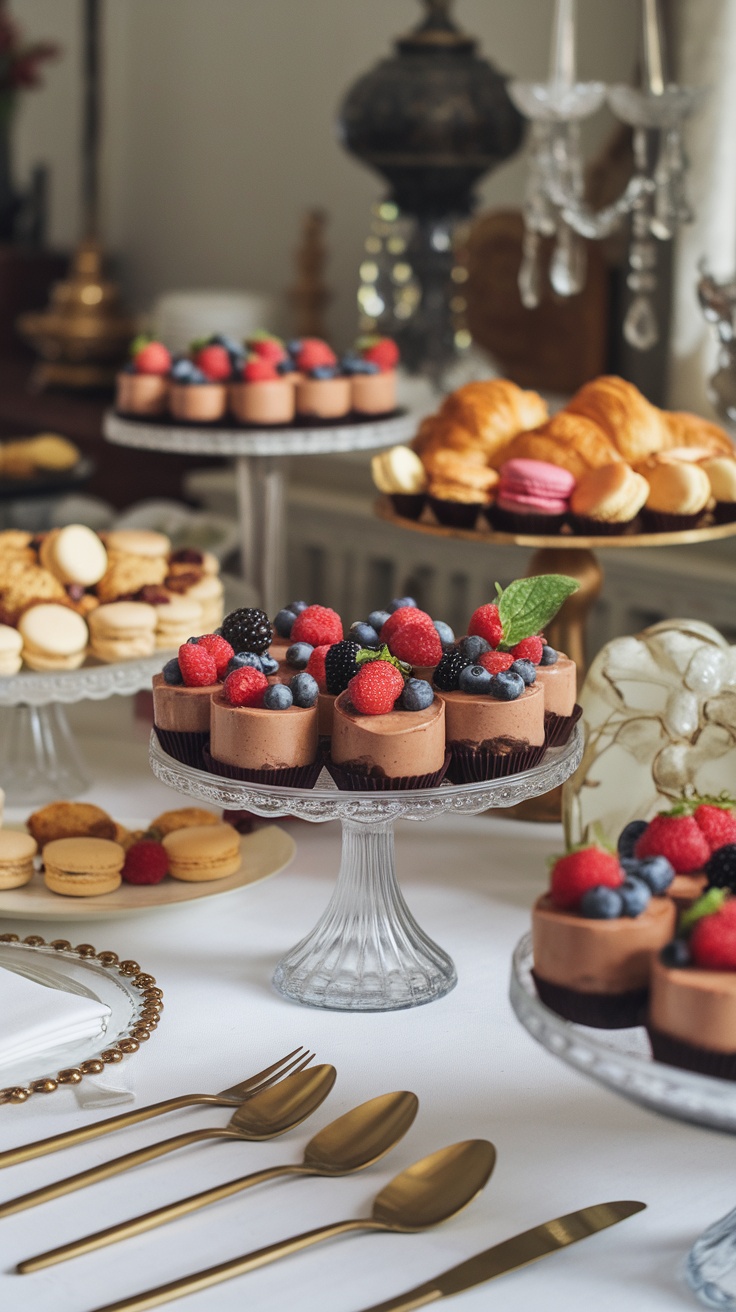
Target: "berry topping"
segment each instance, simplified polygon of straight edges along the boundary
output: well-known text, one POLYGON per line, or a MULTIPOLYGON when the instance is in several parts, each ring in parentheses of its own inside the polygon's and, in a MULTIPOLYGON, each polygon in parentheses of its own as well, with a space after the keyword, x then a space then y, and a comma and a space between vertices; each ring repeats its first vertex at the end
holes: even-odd
POLYGON ((328 644, 318 646, 314 647, 307 663, 306 670, 317 682, 320 692, 326 692, 326 683, 325 660, 327 653, 330 649, 328 644))
POLYGON ((618 839, 617 847, 618 853, 621 858, 630 858, 634 856, 634 849, 637 841, 647 828, 647 822, 643 820, 635 820, 628 823, 621 832, 618 839))
POLYGON ((283 342, 278 337, 264 336, 249 339, 248 344, 250 350, 261 359, 277 364, 285 360, 287 355, 283 342))
POLYGON ((433 640, 439 644, 439 639, 432 620, 429 614, 415 607, 402 607, 391 613, 382 627, 380 637, 382 642, 391 646, 395 635, 409 628, 420 629, 431 635, 433 640))
POLYGON ((736 844, 731 843, 723 846, 712 853, 704 868, 708 881, 709 886, 728 889, 732 892, 736 892, 736 844))
POLYGON ((295 357, 298 369, 308 372, 322 366, 335 366, 337 362, 337 356, 327 343, 318 338, 304 338, 299 345, 295 357))
POLYGON ((287 709, 293 705, 293 695, 291 690, 287 685, 281 684, 273 684, 268 687, 263 695, 263 707, 270 710, 283 710, 287 709))
POLYGON ((663 965, 670 968, 684 968, 691 964, 691 956, 689 942, 683 938, 675 938, 662 949, 659 955, 663 965))
POLYGON ((510 670, 513 663, 513 656, 509 653, 498 651, 486 651, 478 659, 478 663, 490 673, 494 675, 506 671, 510 670))
POLYGON ((442 691, 452 691, 458 689, 460 672, 474 662, 456 648, 452 648, 447 652, 443 654, 433 673, 433 682, 435 687, 442 691))
POLYGON ((286 609, 296 615, 300 614, 308 608, 308 603, 302 600, 298 600, 287 604, 286 609))
POLYGON ((651 900, 653 890, 643 880, 634 876, 628 876, 618 891, 623 903, 623 914, 633 918, 639 916, 646 908, 651 900))
POLYGON ((228 352, 223 346, 210 344, 201 347, 194 355, 194 364, 205 376, 209 381, 220 382, 230 379, 232 372, 232 362, 228 352))
POLYGON ((654 856, 640 859, 635 858, 621 858, 621 863, 628 876, 636 878, 647 884, 653 894, 659 896, 663 895, 671 885, 675 875, 674 869, 670 861, 664 856, 654 856))
POLYGON ((623 884, 620 891, 607 885, 598 885, 585 891, 580 900, 579 911, 585 918, 600 919, 615 919, 627 913, 624 908, 623 884))
POLYGON ((346 639, 329 647, 325 657, 325 679, 327 692, 332 695, 336 695, 346 690, 351 679, 357 674, 358 668, 356 657, 361 645, 357 640, 346 639))
POLYGON ((510 668, 511 672, 519 675, 526 686, 530 686, 536 682, 536 666, 532 661, 524 658, 516 658, 510 668))
POLYGON ((217 683, 217 667, 215 659, 212 654, 195 643, 188 643, 181 646, 178 653, 178 661, 184 684, 188 687, 201 687, 217 683))
POLYGON ((367 623, 380 635, 383 624, 388 620, 390 611, 373 610, 367 617, 367 623))
POLYGON ((492 676, 489 690, 490 696, 497 700, 510 701, 518 699, 525 692, 525 685, 523 679, 518 675, 509 670, 500 672, 492 676))
POLYGON ((428 708, 434 702, 434 692, 430 684, 424 680, 411 678, 408 679, 400 696, 397 705, 400 709, 412 712, 420 711, 428 708))
POLYGON ((348 692, 353 706, 360 714, 375 715, 390 713, 404 688, 404 678, 394 664, 380 659, 366 662, 348 684, 348 692))
POLYGON ((151 341, 141 347, 133 356, 135 371, 140 374, 157 375, 166 375, 171 368, 172 358, 168 349, 161 342, 151 341))
POLYGON ((234 655, 234 651, 230 643, 220 635, 207 634, 197 639, 197 645, 210 653, 215 661, 218 678, 223 678, 234 655))
POLYGON ((375 364, 384 372, 393 369, 397 366, 400 357, 398 347, 392 339, 384 337, 366 338, 360 340, 357 345, 363 359, 375 364))
POLYGON ((736 902, 726 902, 719 910, 700 919, 692 930, 689 946, 694 965, 706 969, 736 971, 736 902))
POLYGON ((394 633, 388 643, 390 652, 400 659, 414 666, 422 666, 435 667, 443 655, 441 639, 432 625, 428 630, 421 624, 411 624, 407 623, 394 633))
POLYGON ((547 644, 543 645, 541 658, 539 663, 543 666, 549 666, 557 663, 559 658, 559 653, 552 647, 547 644))
POLYGON ((319 688, 314 678, 304 670, 292 678, 289 685, 293 698, 294 705, 303 708, 310 708, 316 704, 319 694, 319 688))
POLYGON ((279 374, 275 365, 267 359, 256 358, 247 360, 243 366, 241 373, 244 381, 249 382, 273 381, 279 378, 279 374))
POLYGON ((497 647, 503 639, 503 628, 497 604, 489 603, 476 609, 471 617, 468 627, 468 634, 483 637, 493 647, 497 647))
MULTIPOLYGON (((491 645, 486 639, 477 635, 471 635, 462 638, 457 645, 459 650, 465 655, 469 656, 474 662, 479 662, 481 656, 491 651, 491 645)), ((508 664, 501 667, 506 669, 511 662, 510 657, 508 664)))
POLYGON ((125 882, 136 885, 151 885, 158 884, 167 875, 169 866, 168 855, 162 843, 145 838, 131 845, 127 852, 121 874, 125 882))
POLYGON ((670 861, 676 873, 690 873, 703 868, 710 854, 708 843, 692 815, 661 813, 654 817, 635 844, 634 851, 636 857, 663 855, 670 861))
POLYGON ((698 826, 705 837, 711 852, 728 844, 736 843, 736 817, 731 809, 732 802, 730 798, 724 805, 709 802, 703 802, 697 806, 694 812, 694 818, 698 826))
POLYGON ((227 671, 228 675, 236 670, 248 667, 254 668, 260 672, 265 673, 263 666, 263 658, 252 652, 241 652, 234 655, 228 663, 227 671))
POLYGON ((454 631, 446 622, 439 620, 434 620, 433 623, 442 644, 443 650, 447 649, 454 644, 455 638, 454 631))
POLYGON ((558 859, 552 868, 551 875, 550 896, 555 905, 561 909, 574 908, 579 904, 585 892, 601 885, 611 889, 619 889, 624 881, 624 874, 615 855, 596 846, 588 846, 574 851, 558 859))
POLYGON ((291 667, 298 670, 305 670, 314 648, 310 643, 302 642, 292 643, 287 650, 286 655, 286 663, 291 667))
POLYGON ((471 694, 489 694, 492 676, 490 672, 481 665, 471 664, 462 669, 459 674, 458 687, 460 691, 471 694))
POLYGON ((282 609, 276 615, 273 622, 273 627, 278 636, 289 639, 296 616, 294 612, 287 609, 282 609))
POLYGON ((348 636, 362 647, 377 648, 380 644, 380 639, 377 630, 369 623, 358 621, 351 625, 348 636))
POLYGON ((272 627, 265 612, 256 608, 240 608, 226 615, 222 624, 222 634, 236 652, 249 651, 260 654, 268 649, 272 639, 272 627))
MULTIPOLYGON (((182 357, 175 360, 171 366, 170 375, 173 381, 177 383, 187 383, 195 381, 195 376, 200 374, 200 371, 196 369, 192 361, 187 357, 182 357)), ((201 375, 201 379, 204 380, 204 375, 201 375)))
POLYGON ((407 597, 393 598, 388 609, 391 614, 400 609, 411 609, 417 607, 417 601, 413 598, 408 596, 407 597))
POLYGON ((178 658, 171 658, 164 666, 162 672, 166 684, 172 686, 183 686, 184 680, 179 663, 178 658))
POLYGON ((311 605, 298 614, 290 635, 296 643, 303 641, 315 646, 335 644, 343 639, 343 626, 339 615, 332 609, 318 605, 311 605))
POLYGON ((540 664, 544 646, 541 638, 533 636, 522 640, 512 648, 512 654, 516 660, 522 659, 530 661, 535 666, 540 664))
POLYGON ((279 666, 279 661, 267 653, 260 655, 260 662, 263 673, 268 676, 274 675, 278 672, 279 666))
POLYGON ((260 671, 251 666, 245 666, 228 675, 223 685, 223 691, 226 698, 231 705, 238 707, 262 707, 265 692, 269 685, 266 676, 260 671))

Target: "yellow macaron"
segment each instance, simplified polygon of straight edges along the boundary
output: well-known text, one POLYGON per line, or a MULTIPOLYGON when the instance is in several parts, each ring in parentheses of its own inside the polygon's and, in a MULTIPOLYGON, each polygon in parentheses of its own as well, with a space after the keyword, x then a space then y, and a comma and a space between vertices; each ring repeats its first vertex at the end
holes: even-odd
POLYGON ((236 872, 241 864, 240 838, 236 830, 228 824, 218 823, 177 829, 163 837, 163 843, 169 858, 169 874, 182 881, 195 882, 219 879, 236 872))
POLYGON ((52 602, 33 605, 21 615, 18 626, 23 642, 23 658, 30 668, 39 671, 59 671, 79 668, 85 659, 89 635, 87 625, 82 617, 73 610, 59 603, 52 602))
POLYGON ((90 612, 88 619, 92 654, 106 662, 134 659, 151 655, 155 649, 155 633, 157 622, 157 615, 155 607, 146 603, 130 601, 120 601, 102 605, 90 612))
POLYGON ((121 885, 121 872, 125 859, 125 851, 121 845, 110 840, 84 837, 58 839, 46 844, 42 851, 45 882, 50 891, 69 896, 94 896, 114 892, 121 885))
POLYGON ((19 887, 29 882, 33 874, 33 859, 38 849, 35 840, 28 834, 13 830, 0 830, 0 890, 4 890, 19 887))

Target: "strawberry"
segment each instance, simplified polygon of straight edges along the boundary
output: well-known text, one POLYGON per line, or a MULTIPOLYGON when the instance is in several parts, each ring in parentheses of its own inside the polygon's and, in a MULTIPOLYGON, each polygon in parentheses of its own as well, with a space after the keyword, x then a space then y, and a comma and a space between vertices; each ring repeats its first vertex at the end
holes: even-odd
POLYGON ((558 859, 553 866, 551 874, 550 897, 559 909, 571 909, 576 907, 586 891, 601 885, 616 889, 624 882, 625 876, 617 856, 596 846, 589 846, 574 851, 558 859))
POLYGON ((252 352, 261 359, 269 362, 275 365, 286 359, 287 354, 282 342, 277 337, 264 337, 266 338, 256 339, 249 345, 252 352))
POLYGON ((309 658, 306 668, 306 672, 312 676, 316 681, 321 692, 326 692, 327 688, 326 680, 325 661, 326 655, 332 644, 323 644, 314 648, 309 658))
POLYGON ((246 361, 242 369, 242 376, 245 382, 271 381, 279 378, 279 375, 275 367, 274 363, 267 359, 261 357, 246 361))
POLYGON ((715 970, 736 970, 736 900, 729 900, 719 910, 698 920, 693 929, 689 941, 692 960, 697 967, 715 970))
POLYGON ((534 636, 522 640, 512 648, 512 654, 515 660, 520 659, 530 660, 534 665, 539 665, 541 661, 544 643, 540 637, 534 636))
POLYGON ((482 653, 477 663, 487 669, 491 674, 495 674, 508 670, 513 663, 514 658, 511 653, 496 651, 482 653))
POLYGON ((702 803, 694 810, 693 817, 704 836, 712 853, 722 846, 736 843, 736 818, 728 803, 722 804, 702 803))
POLYGON ((402 607, 390 614, 380 630, 381 641, 390 646, 395 634, 407 627, 420 628, 427 633, 432 632, 436 634, 433 621, 429 614, 415 607, 402 607))
POLYGON ((121 874, 125 882, 136 885, 151 885, 159 883, 168 872, 169 866, 168 855, 162 843, 147 839, 144 839, 133 844, 127 851, 121 874))
POLYGON ((471 617, 468 627, 468 635, 482 637, 496 648, 503 639, 503 630, 497 604, 489 603, 477 608, 471 617))
POLYGON ((359 713, 370 715, 386 714, 392 711, 396 701, 403 691, 404 680, 398 669, 390 662, 379 660, 373 660, 365 663, 348 684, 348 693, 353 706, 359 713))
POLYGON ((323 645, 331 645, 343 640, 343 626, 339 615, 332 609, 318 605, 310 605, 297 616, 291 630, 291 644, 304 641, 315 647, 323 645))
POLYGON ((370 345, 366 345, 361 351, 362 359, 378 365, 380 370, 385 372, 393 369, 397 366, 400 357, 398 348, 395 342, 389 338, 379 338, 373 340, 370 345))
POLYGON ((171 367, 172 361, 171 355, 167 348, 160 342, 151 341, 142 347, 134 356, 136 372, 143 374, 156 375, 164 375, 168 373, 171 367))
POLYGON ((391 654, 403 661, 415 666, 436 666, 442 656, 442 644, 434 626, 430 629, 421 624, 406 624, 399 628, 388 644, 391 654))
POLYGON ((318 338, 303 338, 296 359, 297 368, 306 372, 316 367, 325 366, 334 366, 337 362, 337 357, 327 343, 318 338))
POLYGON ((209 685, 217 682, 217 665, 214 657, 207 649, 196 644, 188 643, 180 646, 178 653, 178 661, 184 684, 189 687, 200 687, 209 685))
POLYGON ((243 666, 229 674, 223 684, 223 691, 225 696, 230 704, 237 707, 261 707, 263 703, 263 696, 268 685, 268 680, 263 673, 252 666, 243 666))
POLYGON ((654 817, 635 844, 634 855, 638 858, 660 855, 665 856, 671 863, 676 873, 690 873, 702 869, 710 855, 710 847, 703 833, 692 815, 661 813, 654 817))
POLYGON ((232 646, 221 635, 207 634, 198 638, 197 645, 210 653, 215 661, 218 680, 224 678, 228 664, 235 654, 232 646))
POLYGON ((223 346, 213 344, 201 347, 194 355, 194 363, 206 376, 211 381, 227 381, 232 375, 232 364, 229 353, 223 346))

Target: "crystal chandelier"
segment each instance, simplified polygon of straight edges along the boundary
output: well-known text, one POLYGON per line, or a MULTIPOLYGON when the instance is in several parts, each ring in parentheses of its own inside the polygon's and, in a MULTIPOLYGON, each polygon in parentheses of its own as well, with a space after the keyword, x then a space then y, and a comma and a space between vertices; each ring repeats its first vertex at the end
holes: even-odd
POLYGON ((602 82, 578 82, 576 76, 575 0, 555 0, 549 82, 540 84, 515 81, 508 86, 511 99, 532 124, 531 164, 524 205, 525 237, 518 284, 522 302, 528 309, 539 305, 542 294, 541 240, 545 237, 555 238, 548 279, 557 295, 569 297, 583 290, 586 276, 585 239, 603 240, 630 215, 627 286, 632 295, 622 328, 630 346, 646 352, 659 341, 659 326, 652 299, 657 283, 657 241, 671 241, 681 225, 693 220, 685 189, 687 163, 682 142, 683 122, 693 111, 702 93, 666 82, 658 0, 642 0, 643 54, 643 86, 639 89, 623 85, 606 87, 602 82), (598 110, 606 100, 616 118, 633 129, 634 172, 624 191, 612 204, 597 212, 585 204, 579 124, 598 110))

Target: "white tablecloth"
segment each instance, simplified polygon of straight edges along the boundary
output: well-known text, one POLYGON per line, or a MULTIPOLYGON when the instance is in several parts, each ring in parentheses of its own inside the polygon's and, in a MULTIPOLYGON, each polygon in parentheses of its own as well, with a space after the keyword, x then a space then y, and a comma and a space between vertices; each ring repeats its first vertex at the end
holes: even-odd
MULTIPOLYGON (((558 829, 493 819, 456 817, 398 828, 397 859, 404 894, 419 922, 455 958, 460 984, 447 998, 426 1007, 386 1014, 345 1015, 296 1007, 272 991, 269 978, 280 955, 312 927, 330 897, 339 858, 338 826, 290 823, 299 848, 291 869, 249 889, 159 913, 90 925, 4 922, 1 928, 90 942, 141 962, 165 991, 165 1010, 160 1028, 129 1065, 139 1104, 186 1092, 216 1091, 258 1070, 302 1042, 338 1068, 336 1087, 312 1120, 276 1142, 202 1145, 4 1221, 0 1308, 37 1312, 81 1312, 329 1221, 368 1214, 373 1196, 392 1175, 437 1147, 468 1137, 488 1137, 498 1146, 498 1165, 488 1187, 467 1211, 434 1232, 416 1236, 352 1235, 171 1305, 215 1312, 284 1312, 354 1312, 412 1285, 518 1231, 579 1206, 617 1198, 642 1199, 648 1211, 536 1266, 458 1297, 457 1310, 620 1312, 625 1305, 653 1312, 695 1306, 680 1274, 683 1255, 705 1226, 736 1204, 736 1139, 654 1115, 587 1082, 541 1049, 516 1022, 506 998, 511 948, 529 925, 529 906, 546 879, 545 857, 562 845, 558 829), (9 1274, 17 1260, 223 1180, 275 1163, 297 1161, 307 1140, 329 1121, 367 1098, 402 1087, 419 1094, 420 1114, 405 1140, 381 1163, 358 1175, 338 1180, 300 1179, 269 1184, 138 1238, 27 1277, 9 1274)), ((183 801, 154 780, 148 769, 144 727, 126 732, 126 705, 117 700, 84 715, 99 735, 83 743, 98 780, 88 797, 119 816, 148 816, 183 801)), ((190 1109, 0 1173, 0 1199, 9 1197, 185 1128, 227 1123, 226 1109, 190 1109)), ((70 1090, 0 1109, 2 1148, 58 1132, 105 1113, 81 1112, 70 1090)))

